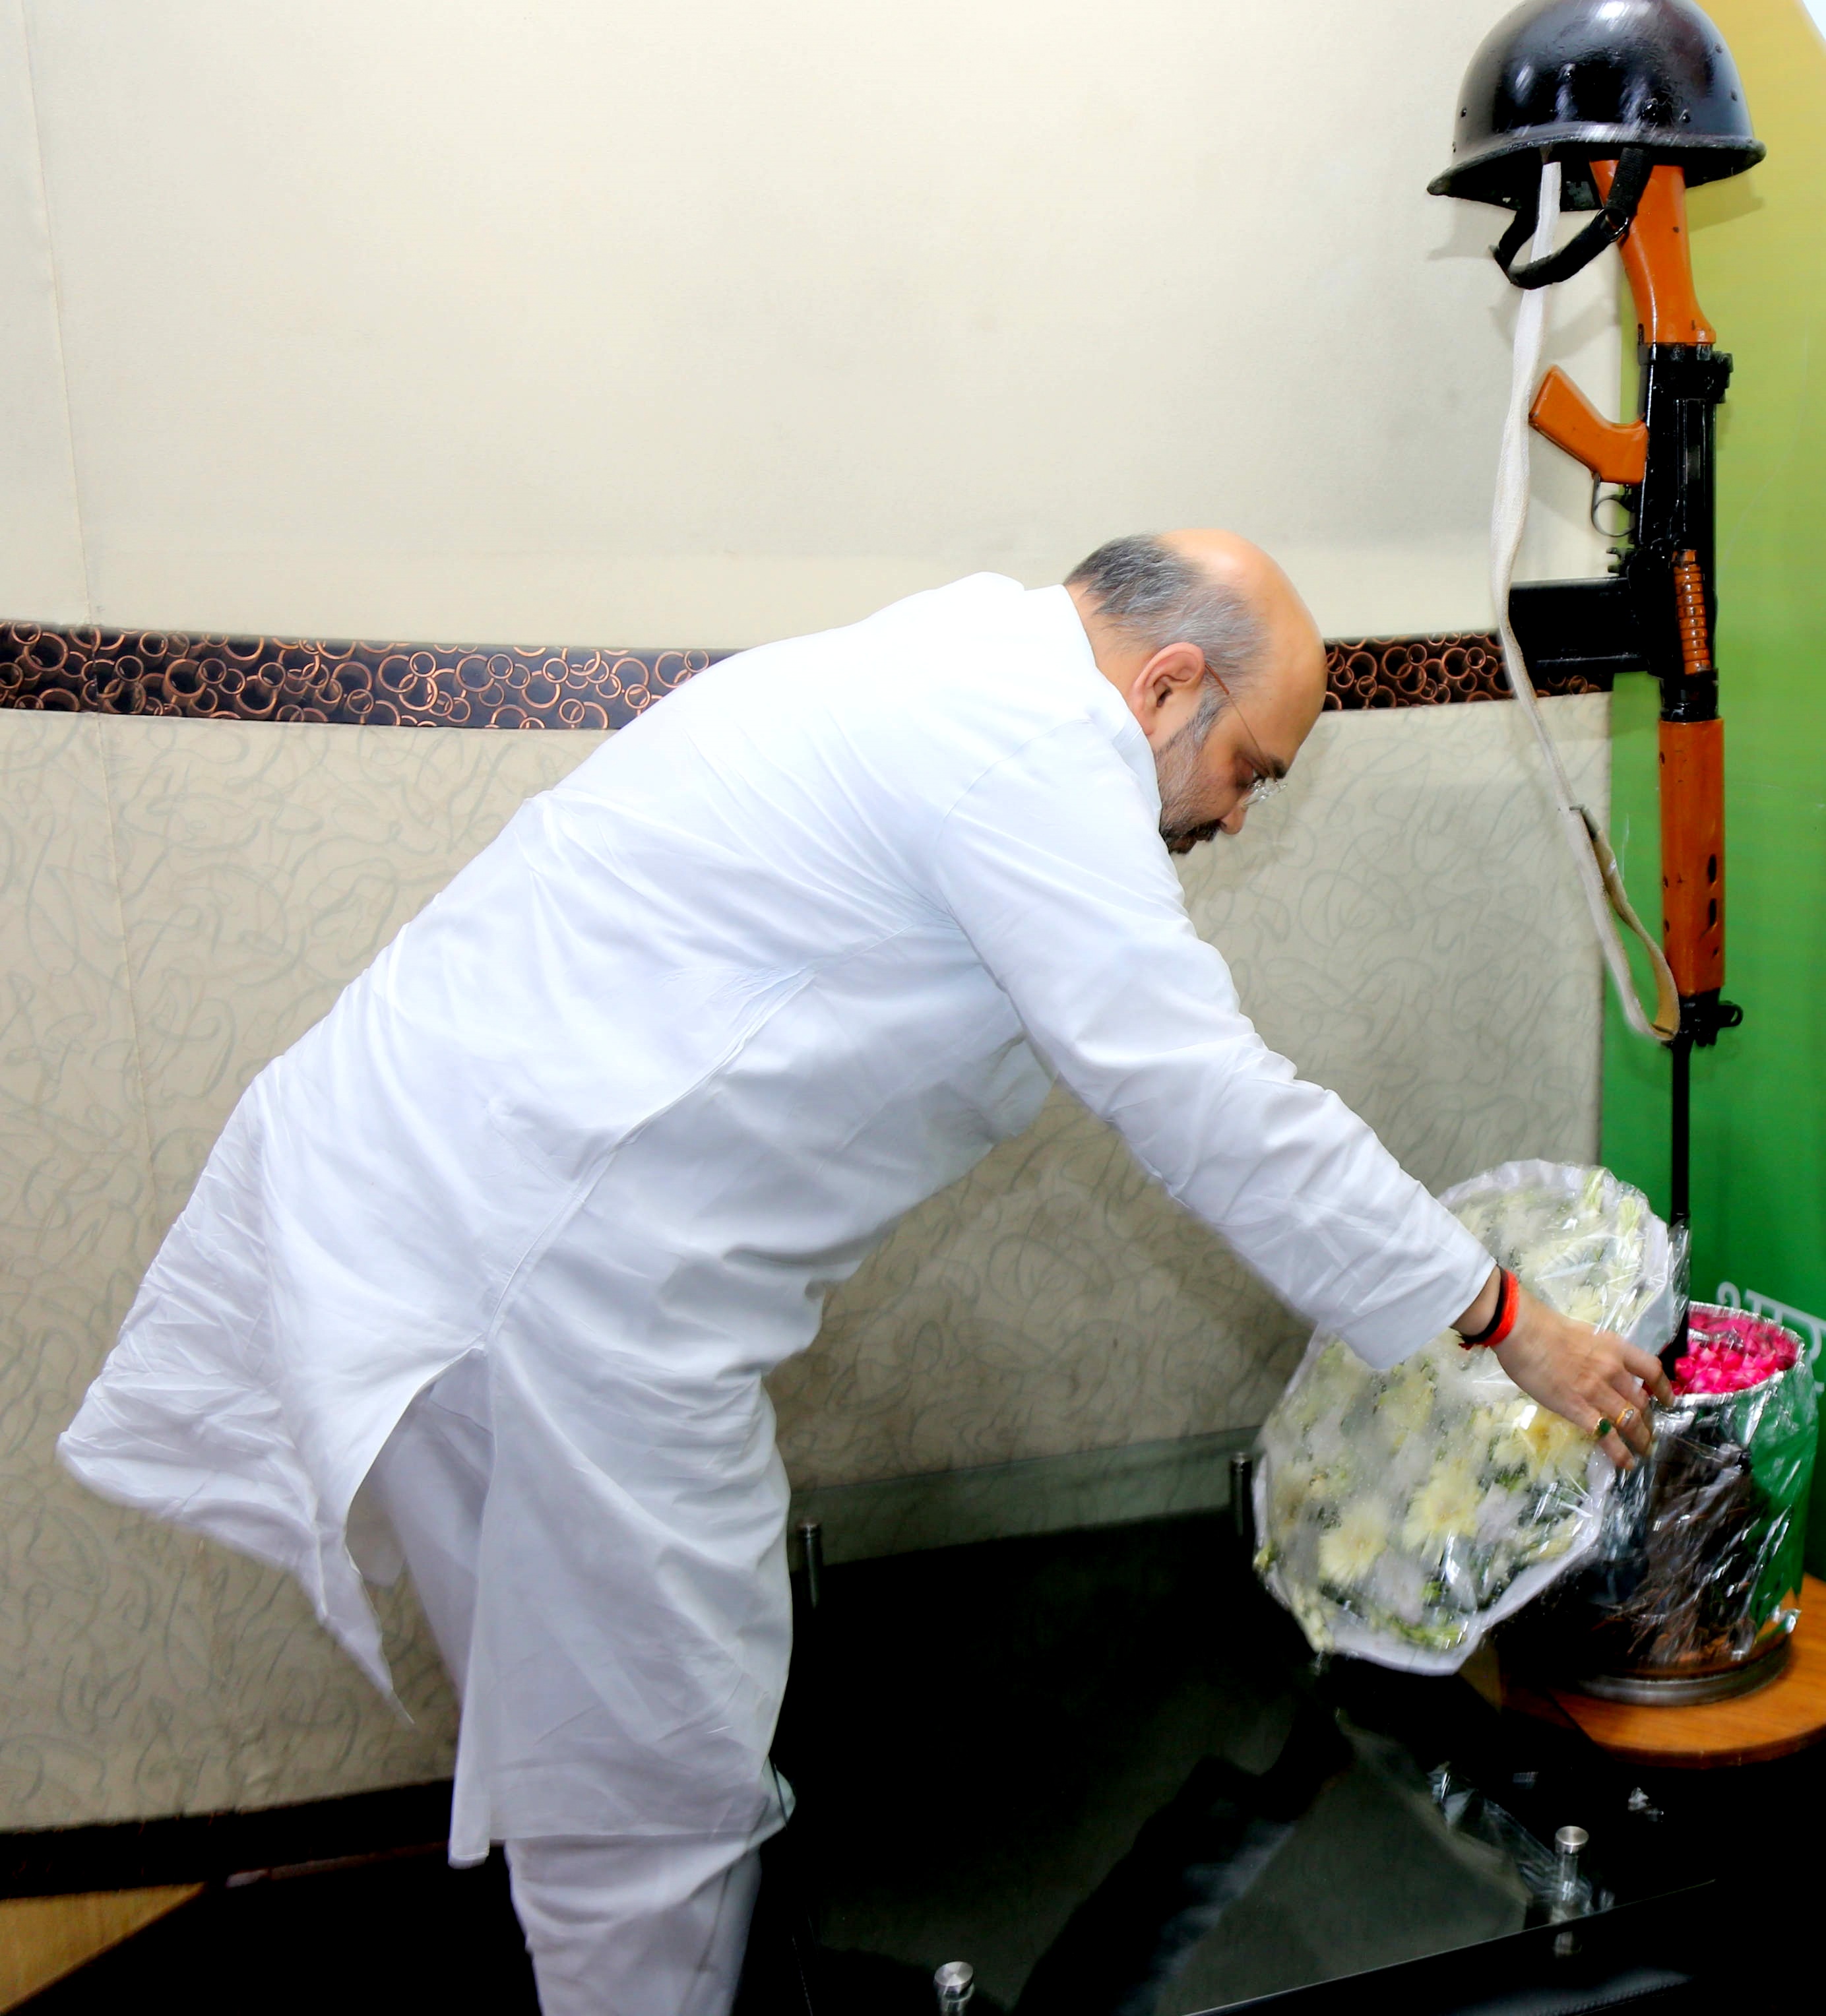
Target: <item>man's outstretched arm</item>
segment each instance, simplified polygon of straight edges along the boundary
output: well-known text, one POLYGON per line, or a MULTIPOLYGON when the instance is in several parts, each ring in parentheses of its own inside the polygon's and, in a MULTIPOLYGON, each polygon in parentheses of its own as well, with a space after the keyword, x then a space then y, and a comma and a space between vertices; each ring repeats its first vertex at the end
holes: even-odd
MULTIPOLYGON (((936 835, 931 865, 934 887, 1060 1075, 1086 1105, 1119 1130, 1145 1167, 1185 1206, 1219 1232, 1288 1303, 1340 1335, 1371 1364, 1393 1363, 1448 1327, 1469 1324, 1493 1295, 1493 1263, 1478 1241, 1397 1164, 1364 1121, 1268 1049, 1240 1008, 1225 961, 1194 931, 1144 790, 1094 724, 1062 725, 997 765, 950 808, 936 835)), ((1635 1407, 1629 1429, 1640 1431, 1641 1386, 1662 1391, 1659 1366, 1619 1339, 1568 1321, 1527 1297, 1500 1359, 1517 1383, 1586 1431, 1635 1407)))

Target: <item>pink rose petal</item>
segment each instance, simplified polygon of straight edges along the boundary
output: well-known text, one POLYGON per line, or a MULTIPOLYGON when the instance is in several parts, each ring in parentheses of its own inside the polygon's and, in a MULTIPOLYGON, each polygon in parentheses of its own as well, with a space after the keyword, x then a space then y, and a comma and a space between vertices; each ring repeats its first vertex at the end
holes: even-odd
POLYGON ((1720 1313, 1695 1309, 1691 1314, 1689 1349, 1677 1363, 1674 1383, 1677 1393, 1724 1394, 1747 1391, 1776 1373, 1790 1369, 1796 1360, 1795 1345, 1777 1325, 1741 1312, 1720 1313))

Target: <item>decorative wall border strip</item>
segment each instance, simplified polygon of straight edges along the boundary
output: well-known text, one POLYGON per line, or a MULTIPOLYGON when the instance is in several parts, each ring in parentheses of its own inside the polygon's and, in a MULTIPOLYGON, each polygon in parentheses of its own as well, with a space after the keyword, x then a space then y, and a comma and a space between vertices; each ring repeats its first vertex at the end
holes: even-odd
MULTIPOLYGON (((1399 638, 1329 641, 1327 645, 1328 683, 1325 706, 1328 711, 1411 707, 1511 699, 1498 635, 1493 632, 1399 638)), ((1608 690, 1608 682, 1576 673, 1557 673, 1544 669, 1535 682, 1542 696, 1554 697, 1608 690)))
MULTIPOLYGON (((621 727, 692 675, 729 653, 705 649, 651 650, 291 639, 15 623, 0 624, 0 707, 146 715, 377 725, 580 729, 621 727)), ((1493 633, 1453 633, 1438 636, 1350 640, 1328 644, 1328 710, 1397 707, 1507 698, 1498 641, 1493 633)), ((1577 675, 1543 688, 1555 693, 1597 691, 1595 683, 1577 675)))

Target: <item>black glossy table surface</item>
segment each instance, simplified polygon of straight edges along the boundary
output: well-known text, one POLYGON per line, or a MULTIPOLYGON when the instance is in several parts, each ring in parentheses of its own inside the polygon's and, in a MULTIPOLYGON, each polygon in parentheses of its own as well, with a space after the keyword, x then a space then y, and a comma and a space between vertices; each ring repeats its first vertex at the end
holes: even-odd
POLYGON ((805 1604, 778 1755, 801 1798, 796 1819, 772 1854, 751 1975, 769 1980, 788 1920, 801 1927, 789 1997, 749 1990, 743 2016, 777 2006, 829 2016, 935 2010, 932 1970, 963 1960, 975 1971, 971 2016, 1178 2016, 1270 1998, 1287 2011, 1378 2005, 1415 2010, 1683 2006, 1706 1988, 1722 1953, 1714 1937, 1748 1830, 1785 1827, 1818 1797, 1817 1769, 1649 1776, 1608 1758, 1578 1731, 1498 1712, 1463 1679, 1421 1679, 1340 1659, 1318 1669, 1292 1623, 1258 1587, 1225 1515, 1201 1515, 863 1561, 825 1571, 815 1612, 805 1604), (1565 1826, 1588 1836, 1569 1901, 1553 1843, 1565 1826))

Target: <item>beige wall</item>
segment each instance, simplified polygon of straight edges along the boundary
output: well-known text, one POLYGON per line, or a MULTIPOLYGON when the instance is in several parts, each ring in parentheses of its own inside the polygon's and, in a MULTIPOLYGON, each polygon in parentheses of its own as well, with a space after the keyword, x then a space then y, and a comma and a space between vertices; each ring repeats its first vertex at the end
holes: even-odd
MULTIPOLYGON (((281 633, 733 644, 848 618, 898 593, 985 564, 1041 581, 1116 529, 1229 520, 1282 550, 1334 635, 1482 625, 1484 520, 1512 304, 1484 255, 1494 219, 1428 198, 1465 57, 1506 0, 921 0, 921 5, 442 0, 0 1, 0 615, 281 633)), ((387 1599, 413 1731, 397 1727, 276 1578, 81 1494, 52 1470, 50 1449, 237 1092, 506 816, 588 746, 580 738, 0 715, 0 1222, 8 1243, 0 1373, 0 1828, 258 1804, 428 1777, 448 1762, 449 1705, 409 1598, 387 1599)), ((1190 896, 1272 1039, 1361 1106, 1421 1175, 1440 1183, 1509 1154, 1590 1153, 1596 1132, 1597 967, 1511 710, 1458 707, 1325 719, 1288 797, 1188 871, 1190 896)), ((1297 1328, 1065 1100, 1030 1134, 908 1222, 836 1302, 817 1347, 777 1382, 783 1445, 797 1481, 816 1485, 1221 1428, 1259 1417, 1297 1328)), ((1596 571, 1577 473, 1543 455, 1532 571, 1596 571)), ((1560 353, 1600 392, 1617 380, 1608 281, 1596 273, 1555 302, 1560 353)), ((1603 703, 1553 703, 1587 803, 1604 794, 1603 703)))
MULTIPOLYGON (((1484 625, 1482 547, 1513 300, 1485 256, 1496 214, 1432 199, 1464 64, 1502 0, 748 0, 313 1, 0 0, 0 614, 311 634, 737 644, 852 617, 898 594, 985 565, 1045 581, 1112 531, 1182 522, 1233 522, 1284 552, 1333 635, 1484 625)), ((1598 571, 1578 470, 1545 452, 1531 571, 1598 571)), ((1597 272, 1557 293, 1558 347, 1601 399, 1617 382, 1609 278, 1597 272)))
MULTIPOLYGON (((420 1719, 403 1730, 312 1622, 300 1593, 275 1574, 94 1499, 55 1470, 52 1450, 236 1096, 529 794, 556 779, 596 743, 593 736, 250 725, 0 712, 0 1829, 266 1803, 429 1777, 448 1765, 451 1712, 434 1655, 404 1589, 384 1599, 402 1690, 420 1719)), ((1360 1107, 1418 1175, 1440 1185, 1511 1155, 1590 1156, 1597 1140, 1597 964, 1514 708, 1493 705, 1324 717, 1291 787, 1234 844, 1205 850, 1183 871, 1196 921, 1233 960, 1244 1000, 1273 1041, 1360 1107)), ((795 1485, 815 1487, 1194 1435, 1259 1420, 1292 1360, 1299 1326, 1205 1233, 1144 1180, 1119 1142, 1061 1096, 1032 1131, 910 1218, 834 1302, 817 1345, 776 1381, 783 1448, 795 1485)), ((1606 702, 1547 703, 1583 801, 1605 801, 1606 702)))

